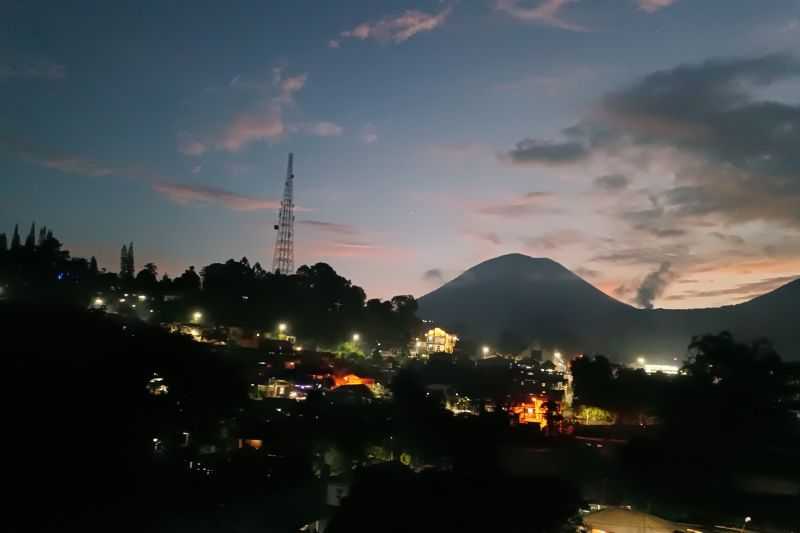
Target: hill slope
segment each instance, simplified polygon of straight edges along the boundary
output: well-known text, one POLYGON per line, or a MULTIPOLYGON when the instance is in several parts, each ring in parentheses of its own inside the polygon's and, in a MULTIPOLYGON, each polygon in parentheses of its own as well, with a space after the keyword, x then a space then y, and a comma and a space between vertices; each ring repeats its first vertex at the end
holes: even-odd
POLYGON ((420 316, 437 322, 479 342, 504 343, 510 338, 524 343, 537 342, 543 347, 574 351, 601 352, 626 360, 637 354, 683 354, 692 335, 728 329, 743 339, 759 336, 769 336, 786 358, 799 357, 800 336, 792 318, 800 298, 800 279, 770 293, 740 305, 701 310, 641 310, 613 299, 556 262, 545 258, 534 258, 519 254, 509 254, 480 263, 453 280, 419 299, 420 316))

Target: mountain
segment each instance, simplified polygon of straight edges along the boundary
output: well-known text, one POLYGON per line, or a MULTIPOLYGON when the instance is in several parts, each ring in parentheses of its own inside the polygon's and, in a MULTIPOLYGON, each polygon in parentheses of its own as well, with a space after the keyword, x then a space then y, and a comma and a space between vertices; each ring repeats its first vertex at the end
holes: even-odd
POLYGON ((764 336, 770 338, 785 358, 800 358, 800 335, 796 317, 800 300, 800 279, 774 291, 739 305, 707 309, 675 310, 647 310, 635 308, 610 297, 555 261, 545 258, 534 258, 520 254, 509 254, 480 263, 448 283, 419 299, 419 315, 424 319, 430 319, 476 342, 513 346, 537 343, 544 348, 578 352, 603 353, 623 361, 641 354, 657 356, 662 360, 672 356, 682 356, 693 335, 729 330, 743 340, 764 336))

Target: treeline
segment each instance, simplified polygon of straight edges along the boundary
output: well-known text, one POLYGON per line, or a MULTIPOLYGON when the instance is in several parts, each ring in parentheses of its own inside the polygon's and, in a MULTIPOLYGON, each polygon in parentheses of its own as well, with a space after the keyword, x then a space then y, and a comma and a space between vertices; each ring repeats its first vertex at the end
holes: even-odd
POLYGON ((192 265, 174 279, 165 274, 161 275, 156 264, 148 262, 136 273, 133 242, 122 247, 119 274, 98 268, 96 259, 72 258, 52 232, 43 227, 37 232, 34 223, 24 242, 15 226, 10 242, 5 234, 0 234, 0 284, 7 297, 19 300, 58 302, 86 306, 98 295, 114 296, 126 292, 146 294, 155 312, 153 318, 162 321, 188 322, 192 313, 201 311, 204 324, 233 325, 273 332, 279 322, 288 324, 290 334, 327 347, 341 346, 357 332, 360 336, 360 342, 347 348, 351 352, 368 353, 377 347, 402 349, 419 332, 420 322, 416 317, 417 303, 411 295, 395 296, 389 300, 367 299, 363 289, 340 275, 330 266, 324 263, 300 267, 294 275, 286 276, 266 271, 258 262, 251 265, 247 258, 210 264, 198 270, 192 265))

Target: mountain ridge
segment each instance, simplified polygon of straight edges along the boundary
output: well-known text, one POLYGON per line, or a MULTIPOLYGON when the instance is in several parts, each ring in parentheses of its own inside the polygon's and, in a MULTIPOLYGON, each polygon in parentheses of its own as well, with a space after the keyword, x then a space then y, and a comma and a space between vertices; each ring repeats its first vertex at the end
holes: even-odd
POLYGON ((684 352, 693 335, 729 330, 744 340, 762 336, 770 338, 781 352, 790 357, 799 357, 800 338, 789 316, 800 296, 800 278, 774 290, 741 303, 722 307, 697 309, 639 309, 606 294, 553 259, 514 253, 496 257, 477 264, 443 285, 419 298, 420 315, 482 342, 499 342, 502 337, 513 337, 522 342, 560 349, 599 352, 625 359, 635 354, 661 352, 669 353, 684 352))

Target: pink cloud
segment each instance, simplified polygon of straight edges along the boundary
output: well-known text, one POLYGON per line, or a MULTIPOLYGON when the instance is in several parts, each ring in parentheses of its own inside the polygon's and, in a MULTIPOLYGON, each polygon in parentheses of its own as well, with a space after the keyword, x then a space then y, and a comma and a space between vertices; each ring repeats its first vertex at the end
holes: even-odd
POLYGON ((266 209, 280 209, 280 201, 263 199, 241 195, 221 189, 196 185, 161 183, 153 184, 153 189, 162 194, 172 201, 182 205, 219 203, 228 208, 239 211, 250 211, 266 209))
POLYGON ((283 136, 286 130, 279 106, 271 106, 268 110, 258 113, 237 115, 225 129, 217 143, 222 148, 227 151, 236 152, 252 142, 265 140, 274 141, 283 136))
POLYGON ((578 0, 544 0, 539 4, 533 7, 525 7, 521 6, 522 0, 495 0, 495 9, 503 12, 518 20, 537 23, 572 31, 587 31, 585 27, 566 21, 559 17, 560 11, 568 5, 578 0))
POLYGON ((638 0, 638 4, 640 9, 649 13, 652 13, 659 10, 670 6, 678 0, 638 0))
MULTIPOLYGON (((403 43, 420 32, 429 32, 443 25, 452 11, 452 7, 448 6, 437 14, 423 12, 418 10, 408 10, 398 16, 386 17, 376 21, 360 23, 351 30, 339 33, 341 38, 349 38, 363 40, 371 39, 381 42, 403 43)), ((339 48, 340 40, 331 40, 328 47, 339 48)))

